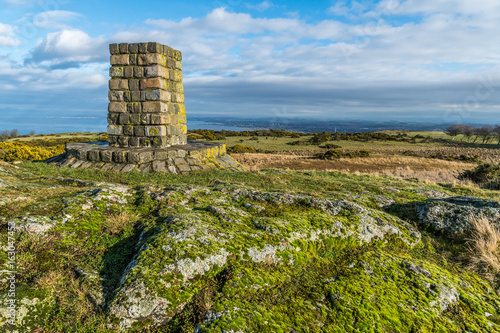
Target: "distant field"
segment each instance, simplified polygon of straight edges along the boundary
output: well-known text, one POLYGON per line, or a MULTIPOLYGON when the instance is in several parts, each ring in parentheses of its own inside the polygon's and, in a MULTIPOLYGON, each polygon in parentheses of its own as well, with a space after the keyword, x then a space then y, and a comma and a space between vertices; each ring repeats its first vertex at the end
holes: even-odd
MULTIPOLYGON (((417 178, 435 182, 457 182, 457 175, 466 170, 474 168, 478 162, 483 161, 500 163, 500 145, 494 143, 483 145, 466 141, 460 136, 453 139, 443 132, 434 131, 430 132, 383 131, 375 133, 385 133, 395 137, 402 134, 406 135, 403 141, 371 139, 366 141, 344 140, 336 140, 328 141, 318 145, 308 142, 313 136, 307 135, 299 137, 248 136, 228 136, 223 139, 215 140, 198 139, 198 141, 206 141, 224 143, 229 147, 239 145, 254 148, 256 153, 232 154, 236 159, 250 170, 254 171, 269 168, 286 168, 294 170, 339 171, 354 173, 365 173, 396 176, 404 178, 417 178), (370 157, 358 158, 344 158, 333 160, 321 160, 313 157, 318 153, 324 153, 330 149, 322 148, 325 144, 334 145, 341 151, 346 153, 362 150, 370 151, 370 157), (290 145, 290 143, 301 141, 299 145, 290 145)), ((43 146, 51 142, 51 145, 58 144, 63 150, 65 141, 70 142, 75 140, 92 141, 102 138, 105 133, 67 133, 27 136, 7 140, 4 142, 39 146, 43 146)), ((11 160, 15 160, 16 155, 11 152, 11 160)))
POLYGON ((77 137, 87 137, 92 138, 106 133, 83 132, 79 132, 77 133, 68 133, 48 134, 44 134, 29 136, 19 136, 21 137, 7 139, 5 142, 23 142, 37 140, 44 140, 65 139, 77 137))

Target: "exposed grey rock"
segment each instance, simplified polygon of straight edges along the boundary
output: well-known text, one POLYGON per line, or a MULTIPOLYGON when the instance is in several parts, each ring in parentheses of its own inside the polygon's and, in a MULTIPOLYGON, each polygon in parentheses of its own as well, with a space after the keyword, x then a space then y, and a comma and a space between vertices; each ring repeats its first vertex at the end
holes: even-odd
POLYGON ((415 205, 420 223, 432 225, 435 228, 454 235, 460 235, 467 231, 470 227, 470 221, 474 218, 484 217, 494 224, 498 224, 500 217, 500 205, 497 201, 464 196, 453 197, 442 199, 430 199, 424 202, 420 202, 415 205))

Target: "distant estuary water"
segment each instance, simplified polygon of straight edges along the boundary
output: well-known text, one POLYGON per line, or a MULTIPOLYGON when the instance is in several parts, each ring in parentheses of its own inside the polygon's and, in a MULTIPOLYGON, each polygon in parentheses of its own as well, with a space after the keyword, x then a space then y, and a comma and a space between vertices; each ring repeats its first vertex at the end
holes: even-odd
MULTIPOLYGON (((39 117, 41 118, 32 117, 25 119, 17 119, 13 117, 7 117, 4 115, 0 115, 0 131, 7 130, 18 129, 20 134, 29 134, 31 130, 38 134, 60 133, 83 132, 105 132, 107 128, 107 119, 103 117, 39 117)), ((243 127, 223 125, 208 121, 192 120, 188 119, 187 126, 189 130, 200 129, 241 131, 253 129, 243 127)))

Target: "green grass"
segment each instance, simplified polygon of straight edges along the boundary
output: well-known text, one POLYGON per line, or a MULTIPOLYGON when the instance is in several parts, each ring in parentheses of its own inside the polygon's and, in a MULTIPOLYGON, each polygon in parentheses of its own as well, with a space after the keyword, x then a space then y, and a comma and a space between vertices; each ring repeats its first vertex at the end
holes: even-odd
POLYGON ((130 173, 120 173, 109 171, 63 168, 35 162, 25 162, 20 165, 38 176, 52 177, 57 176, 76 178, 90 182, 105 182, 120 183, 134 186, 141 185, 183 185, 196 184, 202 186, 213 184, 214 178, 229 183, 243 184, 264 191, 304 193, 310 193, 317 196, 328 196, 335 192, 349 191, 355 193, 364 191, 375 194, 394 195, 382 190, 383 187, 406 188, 418 186, 438 190, 451 195, 468 195, 496 199, 500 199, 500 192, 462 186, 455 186, 451 184, 435 184, 415 179, 404 179, 387 176, 359 175, 337 172, 304 171, 284 170, 264 170, 260 172, 234 172, 218 171, 200 172, 187 175, 175 175, 168 173, 141 174, 136 172, 130 173))

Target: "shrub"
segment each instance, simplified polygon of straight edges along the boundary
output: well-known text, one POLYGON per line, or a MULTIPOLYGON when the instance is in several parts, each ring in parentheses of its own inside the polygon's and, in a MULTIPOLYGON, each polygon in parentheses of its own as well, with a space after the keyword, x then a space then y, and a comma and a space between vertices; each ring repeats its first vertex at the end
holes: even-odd
POLYGON ((320 148, 333 149, 337 149, 342 148, 341 146, 334 144, 326 144, 322 146, 320 146, 320 148))
POLYGON ((31 146, 23 143, 13 142, 5 142, 0 144, 0 160, 8 161, 29 160, 44 160, 57 155, 64 153, 65 150, 64 145, 60 145, 51 147, 41 147, 31 146))
POLYGON ((492 163, 484 163, 471 170, 467 170, 460 174, 458 178, 462 180, 468 179, 478 184, 482 184, 497 183, 500 181, 500 165, 496 165, 492 163))
POLYGON ((230 153, 251 153, 255 152, 255 149, 252 147, 241 145, 236 145, 232 147, 230 147, 226 150, 230 153))
POLYGON ((344 152, 341 150, 330 150, 324 153, 320 153, 314 154, 315 158, 327 160, 332 160, 342 158, 353 158, 364 157, 368 157, 370 156, 370 152, 366 150, 362 150, 349 152, 344 152))
POLYGON ((327 132, 322 132, 324 133, 319 133, 314 135, 310 140, 310 143, 319 145, 320 144, 329 141, 330 139, 331 138, 329 133, 327 132))

